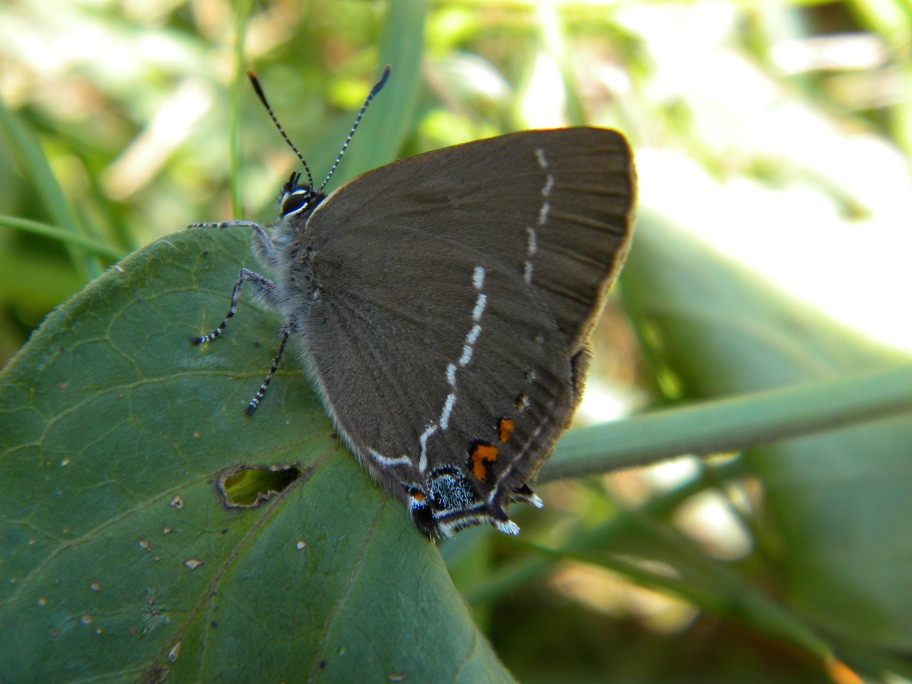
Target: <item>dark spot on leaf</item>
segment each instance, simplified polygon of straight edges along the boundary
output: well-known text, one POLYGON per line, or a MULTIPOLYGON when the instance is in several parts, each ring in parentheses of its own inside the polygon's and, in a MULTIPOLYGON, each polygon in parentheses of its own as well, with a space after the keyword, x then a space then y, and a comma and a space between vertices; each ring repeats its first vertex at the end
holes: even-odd
POLYGON ((321 660, 319 664, 319 669, 325 669, 327 664, 325 660, 321 660))
POLYGON ((261 344, 259 341, 254 341, 253 343, 253 347, 257 349, 260 348, 261 344))
POLYGON ((144 684, 159 684, 167 680, 170 672, 170 668, 166 666, 154 665, 144 673, 140 681, 144 684))
POLYGON ((239 466, 223 473, 218 479, 217 490, 226 508, 252 508, 260 506, 281 493, 302 478, 304 471, 300 466, 293 464, 287 465, 259 466, 239 466))
POLYGON ((201 257, 203 258, 207 258, 209 253, 209 251, 207 250, 203 250, 201 253, 201 257))
POLYGON ((216 627, 217 629, 218 623, 215 621, 213 621, 209 624, 211 624, 211 628, 215 629, 216 627))

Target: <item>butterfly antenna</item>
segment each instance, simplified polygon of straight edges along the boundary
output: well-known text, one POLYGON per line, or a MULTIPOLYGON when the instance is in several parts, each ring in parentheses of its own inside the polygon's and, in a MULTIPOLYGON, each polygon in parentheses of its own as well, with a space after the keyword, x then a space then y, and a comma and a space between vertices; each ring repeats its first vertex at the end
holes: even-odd
POLYGON ((313 189, 313 179, 309 168, 305 160, 296 147, 289 138, 275 115, 255 74, 251 71, 247 71, 247 75, 253 86, 257 94, 272 120, 275 126, 303 166, 308 177, 308 186, 313 189))
POLYGON ((320 187, 320 192, 324 188, 337 168, 358 127, 367 109, 374 97, 378 94, 385 84, 391 72, 391 67, 387 64, 378 82, 372 88, 365 100, 343 145, 336 159, 320 187))

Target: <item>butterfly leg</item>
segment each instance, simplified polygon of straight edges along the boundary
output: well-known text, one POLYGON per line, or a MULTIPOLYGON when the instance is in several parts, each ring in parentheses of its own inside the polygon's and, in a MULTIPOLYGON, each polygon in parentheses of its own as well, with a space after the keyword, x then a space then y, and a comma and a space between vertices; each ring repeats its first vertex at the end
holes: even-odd
POLYGON ((285 350, 286 344, 292 331, 290 326, 285 326, 282 331, 281 341, 269 372, 254 396, 250 401, 244 412, 249 416, 253 414, 263 397, 273 377, 279 366, 285 350))
POLYGON ((269 302, 275 298, 275 286, 272 281, 246 268, 242 268, 232 291, 229 311, 217 328, 208 334, 190 339, 196 345, 213 341, 223 333, 229 322, 237 312, 240 295, 244 282, 250 282, 254 289, 256 294, 269 302))
POLYGON ((251 229, 254 233, 255 238, 254 249, 255 255, 273 266, 277 266, 277 251, 273 242, 262 226, 254 222, 241 220, 237 221, 232 221, 213 223, 197 223, 189 225, 187 229, 222 229, 234 227, 246 227, 251 229))

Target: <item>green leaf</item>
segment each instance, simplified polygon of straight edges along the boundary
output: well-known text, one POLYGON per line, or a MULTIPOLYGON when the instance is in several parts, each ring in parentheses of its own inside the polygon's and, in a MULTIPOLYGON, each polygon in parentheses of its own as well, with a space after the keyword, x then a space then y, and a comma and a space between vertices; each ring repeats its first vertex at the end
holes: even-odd
MULTIPOLYGON (((912 426, 908 414, 858 427, 844 428, 750 451, 745 464, 761 481, 769 526, 758 541, 777 562, 788 606, 851 648, 907 649, 912 640, 912 594, 908 590, 912 569, 912 547, 905 532, 912 517, 912 461, 909 456, 912 426)), ((669 370, 691 397, 723 396, 880 371, 909 359, 875 345, 783 295, 647 214, 640 222, 636 243, 625 271, 625 295, 643 330, 648 330, 657 361, 669 370)))
POLYGON ((188 340, 218 324, 227 309, 229 291, 247 252, 247 234, 239 228, 222 231, 190 231, 168 237, 125 259, 52 314, 0 377, 0 476, 4 490, 0 515, 0 672, 8 681, 154 680, 170 671, 174 681, 384 681, 404 674, 410 681, 509 681, 510 677, 472 621, 468 607, 453 586, 439 553, 412 525, 404 509, 378 489, 337 440, 296 359, 288 356, 257 413, 250 419, 242 412, 273 357, 280 321, 242 300, 241 311, 223 337, 201 348, 188 340), (239 466, 298 465, 302 475, 266 487, 282 491, 251 508, 225 508, 219 488, 239 466))

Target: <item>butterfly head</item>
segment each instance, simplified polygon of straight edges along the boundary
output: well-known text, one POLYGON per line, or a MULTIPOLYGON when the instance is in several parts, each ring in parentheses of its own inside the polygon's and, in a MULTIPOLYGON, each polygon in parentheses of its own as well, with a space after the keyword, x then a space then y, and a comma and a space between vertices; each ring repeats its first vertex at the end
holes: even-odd
POLYGON ((288 219, 303 213, 308 214, 325 198, 325 194, 309 185, 300 183, 301 174, 294 171, 284 185, 279 201, 279 214, 281 219, 288 219))
POLYGON ((363 116, 372 100, 382 88, 390 74, 391 68, 387 64, 379 81, 373 86, 356 118, 354 123, 334 163, 320 186, 316 188, 308 165, 296 147, 288 137, 272 109, 258 80, 254 74, 248 71, 248 76, 256 92, 280 134, 299 160, 307 176, 307 184, 301 183, 301 173, 293 172, 284 186, 279 202, 279 218, 284 221, 300 215, 307 217, 326 196, 323 191, 339 164, 358 127, 363 116))

